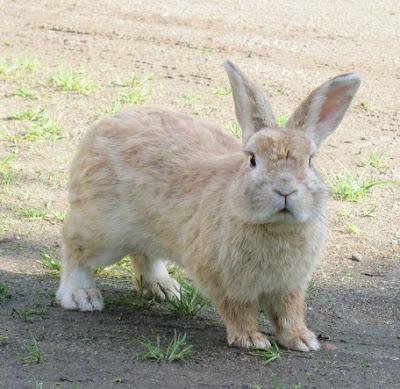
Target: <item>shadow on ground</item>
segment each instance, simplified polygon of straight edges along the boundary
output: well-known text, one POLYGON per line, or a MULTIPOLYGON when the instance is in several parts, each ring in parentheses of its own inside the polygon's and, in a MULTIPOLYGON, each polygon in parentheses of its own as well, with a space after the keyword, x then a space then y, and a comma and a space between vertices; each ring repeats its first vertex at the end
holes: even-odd
MULTIPOLYGON (((54 293, 57 286, 57 278, 47 275, 28 275, 0 272, 0 282, 8 286, 10 297, 3 296, 0 300, 0 335, 8 337, 0 348, 0 388, 33 388, 39 383, 43 383, 43 388, 107 388, 111 387, 126 388, 252 388, 256 384, 263 388, 272 387, 272 382, 290 386, 298 384, 303 388, 360 388, 395 387, 400 384, 399 371, 400 344, 398 294, 396 283, 399 273, 397 269, 386 276, 384 287, 356 289, 317 287, 310 299, 307 313, 309 325, 331 349, 309 354, 283 351, 281 358, 267 365, 247 351, 227 347, 225 343, 225 331, 222 323, 212 307, 207 307, 198 317, 187 319, 174 317, 165 304, 156 304, 147 309, 135 309, 122 304, 111 304, 133 287, 129 280, 99 279, 107 304, 104 313, 66 312, 54 303, 54 293), (145 337, 155 340, 158 334, 163 338, 170 338, 175 331, 187 334, 187 342, 193 345, 193 352, 186 361, 168 364, 140 360, 136 357, 144 350, 141 342, 145 337), (40 363, 26 364, 27 348, 32 337, 36 339, 41 355, 40 363)), ((261 322, 262 329, 269 334, 270 328, 267 322, 261 322)))

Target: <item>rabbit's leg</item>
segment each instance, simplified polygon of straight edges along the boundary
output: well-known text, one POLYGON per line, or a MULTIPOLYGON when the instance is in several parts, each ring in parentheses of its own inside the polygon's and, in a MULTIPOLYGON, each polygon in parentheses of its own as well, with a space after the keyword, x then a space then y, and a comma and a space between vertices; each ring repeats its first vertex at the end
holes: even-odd
POLYGON ((103 298, 99 289, 95 287, 94 281, 91 274, 90 266, 95 264, 87 261, 77 260, 80 256, 74 255, 75 250, 66 243, 62 245, 61 266, 61 271, 60 284, 56 296, 57 301, 66 309, 86 311, 100 311, 104 308, 103 298))
POLYGON ((246 302, 248 303, 238 302, 224 298, 215 300, 216 306, 225 323, 227 331, 227 340, 229 345, 247 348, 267 349, 271 346, 270 343, 265 335, 258 331, 257 323, 258 309, 258 304, 255 302, 246 302))
POLYGON ((279 343, 286 348, 305 352, 318 350, 320 346, 315 334, 307 328, 304 319, 304 291, 297 291, 295 292, 285 292, 262 295, 260 299, 260 305, 269 316, 275 330, 277 337, 279 343))
POLYGON ((143 290, 144 294, 148 296, 153 297, 160 301, 169 300, 180 298, 180 286, 178 282, 168 274, 164 261, 161 259, 154 259, 144 254, 132 254, 130 255, 135 271, 137 280, 142 284, 138 286, 144 289, 143 290))

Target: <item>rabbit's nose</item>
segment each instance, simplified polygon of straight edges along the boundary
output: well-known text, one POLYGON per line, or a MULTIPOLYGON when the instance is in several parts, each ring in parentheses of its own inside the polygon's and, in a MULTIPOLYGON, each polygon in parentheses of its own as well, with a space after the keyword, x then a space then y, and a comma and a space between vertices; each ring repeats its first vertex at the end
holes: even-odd
POLYGON ((297 192, 298 191, 297 189, 291 190, 286 190, 274 189, 273 191, 279 195, 285 197, 287 197, 297 192))

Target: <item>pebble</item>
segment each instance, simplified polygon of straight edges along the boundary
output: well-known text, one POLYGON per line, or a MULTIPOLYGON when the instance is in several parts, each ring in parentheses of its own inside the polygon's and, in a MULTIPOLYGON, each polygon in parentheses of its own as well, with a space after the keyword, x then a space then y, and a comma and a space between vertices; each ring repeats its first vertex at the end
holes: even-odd
POLYGON ((331 351, 337 350, 337 347, 331 343, 326 343, 322 345, 322 347, 324 350, 331 351))
POLYGON ((358 262, 362 261, 363 258, 361 254, 356 252, 357 253, 353 253, 351 257, 351 260, 358 262))

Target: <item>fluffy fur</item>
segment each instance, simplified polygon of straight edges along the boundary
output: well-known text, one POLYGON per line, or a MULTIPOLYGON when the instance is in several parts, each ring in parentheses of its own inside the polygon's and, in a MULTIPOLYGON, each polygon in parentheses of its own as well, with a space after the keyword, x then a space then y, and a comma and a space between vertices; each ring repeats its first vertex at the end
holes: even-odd
POLYGON ((306 326, 304 319, 304 291, 318 260, 326 238, 325 207, 327 195, 325 186, 312 166, 311 159, 321 141, 338 126, 360 82, 355 75, 340 76, 324 84, 310 95, 290 119, 286 129, 278 129, 267 98, 228 60, 225 65, 231 83, 238 120, 243 130, 243 145, 225 132, 196 118, 159 109, 130 109, 102 120, 89 130, 82 142, 71 168, 69 193, 70 211, 63 228, 62 271, 57 297, 63 308, 90 311, 103 309, 103 299, 90 274, 90 267, 111 264, 130 254, 147 292, 161 300, 179 297, 179 284, 167 273, 163 260, 168 259, 178 262, 188 271, 204 294, 213 301, 226 324, 228 344, 246 347, 266 348, 270 345, 267 339, 257 328, 257 314, 260 307, 268 314, 281 344, 292 349, 306 351, 319 349, 319 344, 315 336, 306 326))

